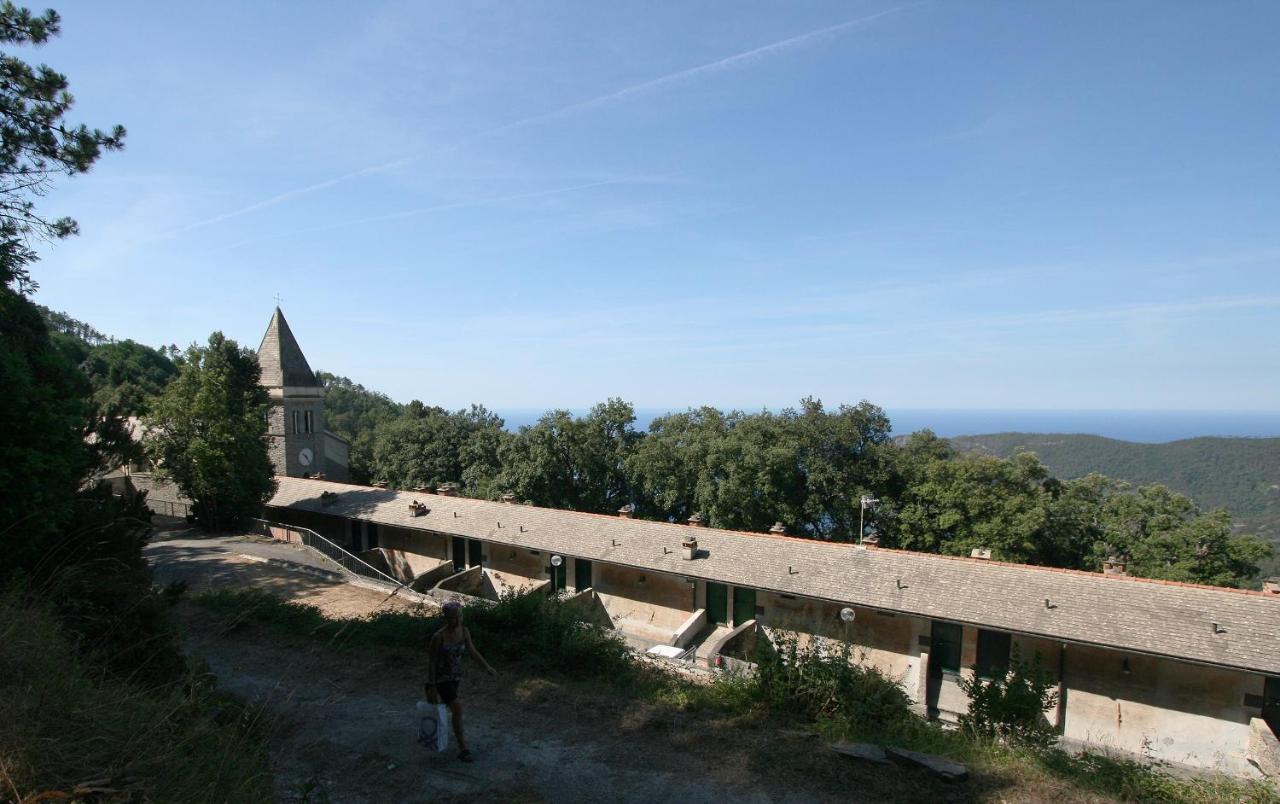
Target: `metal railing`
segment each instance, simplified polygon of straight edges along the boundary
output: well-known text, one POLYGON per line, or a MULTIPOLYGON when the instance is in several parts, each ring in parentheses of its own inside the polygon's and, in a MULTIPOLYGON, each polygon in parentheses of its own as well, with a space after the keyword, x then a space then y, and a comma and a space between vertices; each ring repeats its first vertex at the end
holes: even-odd
POLYGON ((162 500, 152 499, 149 495, 146 500, 146 504, 155 514, 175 518, 186 518, 191 512, 191 504, 168 500, 162 500))
POLYGON ((280 540, 301 544, 317 553, 346 573, 398 588, 405 585, 312 530, 307 528, 254 518, 253 522, 261 528, 262 534, 280 540), (282 539, 281 533, 287 534, 282 539))

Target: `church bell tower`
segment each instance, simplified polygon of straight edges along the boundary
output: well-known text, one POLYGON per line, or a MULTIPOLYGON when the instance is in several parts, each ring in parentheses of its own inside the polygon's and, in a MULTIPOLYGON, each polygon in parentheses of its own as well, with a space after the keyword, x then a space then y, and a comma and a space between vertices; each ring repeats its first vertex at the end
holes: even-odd
POLYGON ((324 427, 323 390, 293 335, 281 310, 277 306, 258 350, 258 360, 261 370, 261 384, 268 390, 272 403, 268 416, 269 452, 276 474, 298 477, 324 472, 326 467, 324 427))

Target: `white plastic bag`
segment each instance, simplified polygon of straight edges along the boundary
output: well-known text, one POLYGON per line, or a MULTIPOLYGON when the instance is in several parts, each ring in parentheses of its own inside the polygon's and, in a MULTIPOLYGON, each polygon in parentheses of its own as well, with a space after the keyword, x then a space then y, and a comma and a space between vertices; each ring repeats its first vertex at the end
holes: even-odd
POLYGON ((428 749, 442 752, 446 750, 448 746, 450 724, 449 711, 445 704, 433 704, 424 700, 419 700, 416 705, 416 714, 418 722, 418 742, 428 749))

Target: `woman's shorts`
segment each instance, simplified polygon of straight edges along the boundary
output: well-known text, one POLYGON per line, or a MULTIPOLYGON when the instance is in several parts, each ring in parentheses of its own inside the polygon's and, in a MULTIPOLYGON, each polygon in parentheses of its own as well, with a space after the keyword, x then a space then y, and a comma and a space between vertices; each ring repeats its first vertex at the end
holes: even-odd
POLYGON ((440 703, 448 705, 458 698, 459 681, 440 681, 435 685, 440 703))

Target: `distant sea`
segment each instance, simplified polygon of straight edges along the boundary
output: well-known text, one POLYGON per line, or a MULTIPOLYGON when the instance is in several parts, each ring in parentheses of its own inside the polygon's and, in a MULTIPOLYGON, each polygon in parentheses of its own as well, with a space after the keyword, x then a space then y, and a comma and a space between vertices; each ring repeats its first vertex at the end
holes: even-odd
MULTIPOLYGON (((1008 432, 1090 434, 1132 442, 1158 443, 1203 436, 1280 437, 1280 412, 1259 412, 1051 410, 991 410, 887 409, 894 435, 901 435, 927 428, 944 437, 1008 432)), ((543 409, 501 409, 494 411, 505 419, 507 429, 513 431, 536 422, 543 413, 543 409)), ((642 408, 636 410, 638 429, 647 429, 651 421, 676 409, 642 408)), ((585 409, 570 409, 576 415, 586 414, 585 409)))

